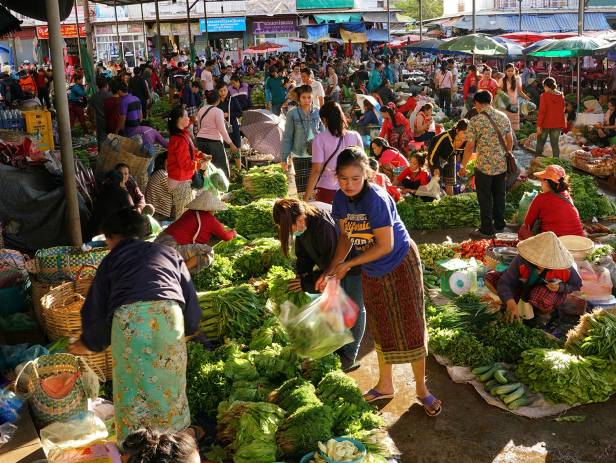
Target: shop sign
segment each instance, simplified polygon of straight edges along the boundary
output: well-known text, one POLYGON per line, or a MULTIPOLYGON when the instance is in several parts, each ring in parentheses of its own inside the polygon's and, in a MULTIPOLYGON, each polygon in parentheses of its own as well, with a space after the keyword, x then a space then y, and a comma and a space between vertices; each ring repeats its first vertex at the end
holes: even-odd
MULTIPOLYGON (((246 31, 246 17, 223 17, 219 18, 207 18, 207 33, 226 32, 242 32, 246 31)), ((205 32, 205 20, 202 18, 199 23, 201 32, 205 32)))
MULTIPOLYGON (((61 33, 63 38, 77 38, 77 26, 74 24, 60 24, 61 33)), ((48 26, 37 26, 37 35, 39 39, 48 39, 49 35, 48 26)), ((86 37, 85 25, 79 24, 79 33, 80 37, 86 37)))
POLYGON ((277 20, 255 21, 253 23, 253 34, 285 33, 291 32, 295 32, 298 30, 295 19, 288 20, 277 20))

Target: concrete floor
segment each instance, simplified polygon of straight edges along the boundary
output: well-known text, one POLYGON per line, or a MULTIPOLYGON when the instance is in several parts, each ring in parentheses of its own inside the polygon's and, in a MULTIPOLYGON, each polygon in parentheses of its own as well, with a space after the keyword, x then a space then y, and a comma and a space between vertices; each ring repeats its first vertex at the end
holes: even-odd
MULTIPOLYGON (((439 417, 429 418, 416 402, 413 377, 410 365, 399 365, 394 368, 395 375, 396 397, 389 402, 378 403, 394 440, 403 454, 401 462, 406 463, 540 463, 616 463, 616 439, 614 433, 616 422, 616 399, 612 399, 606 403, 577 407, 569 411, 568 415, 585 415, 586 421, 578 423, 559 423, 550 418, 533 420, 520 417, 491 406, 484 402, 470 385, 455 384, 449 377, 445 369, 429 356, 427 363, 428 386, 433 394, 443 401, 443 411, 439 417)), ((372 341, 367 335, 363 342, 360 356, 361 368, 350 374, 363 390, 368 390, 376 384, 378 376, 378 367, 372 341)), ((442 242, 448 235, 455 241, 467 240, 469 229, 429 232, 410 232, 416 242, 442 242)))

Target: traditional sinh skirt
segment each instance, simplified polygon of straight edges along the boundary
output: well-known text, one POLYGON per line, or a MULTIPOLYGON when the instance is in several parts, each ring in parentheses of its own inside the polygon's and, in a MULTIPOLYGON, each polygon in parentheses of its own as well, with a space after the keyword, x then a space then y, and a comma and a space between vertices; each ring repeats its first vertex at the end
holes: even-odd
POLYGON ((197 273, 211 265, 214 257, 214 252, 211 246, 206 244, 194 243, 183 245, 178 244, 172 236, 164 232, 162 232, 155 240, 156 243, 165 245, 174 249, 181 255, 185 262, 187 262, 193 257, 197 256, 197 267, 190 270, 193 273, 197 273))
POLYGON ((386 363, 391 364, 409 363, 422 359, 427 356, 427 344, 426 325, 424 313, 424 298, 422 270, 418 251, 416 246, 413 242, 405 259, 396 269, 382 277, 369 277, 362 273, 362 285, 367 318, 367 329, 373 340, 377 351, 383 355, 386 363))
POLYGON ((113 393, 117 441, 120 445, 129 434, 143 427, 148 427, 165 432, 178 432, 190 426, 190 416, 186 392, 186 376, 187 354, 184 338, 184 321, 182 309, 176 301, 151 301, 139 302, 122 306, 115 311, 112 323, 113 393))

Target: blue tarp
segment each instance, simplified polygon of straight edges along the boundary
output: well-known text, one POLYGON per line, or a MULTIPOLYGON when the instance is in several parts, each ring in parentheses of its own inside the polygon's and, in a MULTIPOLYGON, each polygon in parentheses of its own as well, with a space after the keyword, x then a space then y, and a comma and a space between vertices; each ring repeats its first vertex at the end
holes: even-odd
MULTIPOLYGON (((558 13, 556 14, 522 14, 522 30, 530 32, 576 32, 578 16, 572 13, 558 13)), ((519 15, 480 15, 476 16, 476 31, 496 31, 515 32, 519 31, 519 15)), ((589 31, 600 31, 611 30, 604 13, 585 13, 584 30, 589 31)), ((451 26, 455 28, 468 30, 472 30, 472 20, 471 16, 467 15, 462 17, 451 26)))
POLYGON ((368 41, 379 42, 387 42, 388 40, 388 31, 385 29, 371 29, 366 31, 368 41))
POLYGON ((307 26, 306 29, 307 39, 311 42, 316 42, 320 39, 329 37, 328 28, 327 23, 322 25, 316 25, 307 26))

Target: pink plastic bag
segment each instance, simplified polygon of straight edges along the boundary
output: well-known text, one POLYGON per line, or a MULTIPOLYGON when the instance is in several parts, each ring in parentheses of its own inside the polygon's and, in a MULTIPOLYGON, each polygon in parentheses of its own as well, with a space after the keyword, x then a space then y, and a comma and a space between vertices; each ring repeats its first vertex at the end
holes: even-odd
POLYGON ((337 316, 342 316, 345 328, 352 328, 356 323, 359 313, 359 309, 355 302, 346 294, 340 285, 340 281, 336 278, 330 278, 327 283, 326 287, 320 299, 320 306, 322 311, 337 316))

